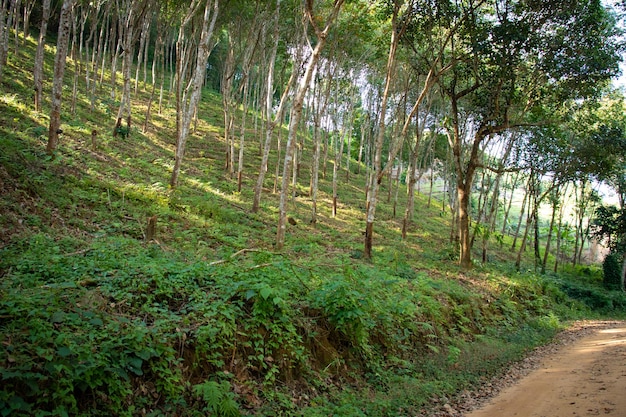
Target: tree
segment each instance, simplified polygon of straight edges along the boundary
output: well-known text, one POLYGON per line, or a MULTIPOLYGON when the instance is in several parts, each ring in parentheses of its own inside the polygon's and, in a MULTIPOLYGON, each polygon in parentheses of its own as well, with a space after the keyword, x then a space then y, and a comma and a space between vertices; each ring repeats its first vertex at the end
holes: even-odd
MULTIPOLYGON (((615 259, 621 256, 622 260, 621 274, 618 274, 621 278, 620 288, 624 288, 626 276, 626 240, 626 208, 623 207, 620 209, 614 206, 599 206, 596 210, 592 225, 591 234, 598 239, 606 241, 610 251, 610 259, 605 260, 605 267, 607 267, 606 263, 618 263, 615 259)), ((612 273, 610 277, 605 275, 605 277, 609 282, 609 286, 616 281, 612 278, 616 273, 612 273)), ((611 269, 618 269, 618 267, 614 267, 611 269)), ((605 274, 607 273, 605 268, 605 274)))
POLYGON ((47 149, 48 154, 53 154, 57 146, 59 134, 62 132, 60 128, 61 124, 61 107, 62 101, 63 79, 65 68, 69 42, 72 11, 75 4, 75 0, 64 0, 62 6, 59 19, 59 26, 57 42, 57 47, 55 59, 53 81, 50 120, 49 125, 47 149))
POLYGON ((298 126, 300 122, 305 97, 308 90, 313 73, 319 60, 329 32, 338 15, 345 0, 333 0, 333 4, 329 14, 323 21, 324 26, 323 28, 318 25, 319 17, 314 14, 313 0, 305 0, 304 16, 313 29, 317 38, 317 43, 313 49, 306 65, 304 72, 298 84, 293 101, 290 113, 289 126, 289 132, 286 146, 282 177, 279 207, 279 216, 277 228, 276 249, 281 250, 284 245, 287 217, 287 196, 290 176, 293 160, 298 126))
POLYGON ((619 60, 615 23, 598 0, 572 1, 547 1, 540 4, 517 1, 497 1, 492 5, 482 2, 460 3, 458 15, 463 17, 462 28, 453 41, 450 53, 455 66, 439 84, 450 101, 450 121, 451 141, 457 174, 457 189, 459 208, 460 265, 466 268, 471 265, 471 247, 469 235, 469 202, 475 174, 478 168, 496 169, 484 164, 480 157, 485 139, 512 129, 524 129, 534 125, 544 125, 549 122, 554 109, 565 101, 594 95, 600 85, 616 73, 619 60), (469 121, 471 129, 463 132, 460 128, 463 118, 469 121))
POLYGON ((189 63, 189 56, 190 40, 186 38, 186 31, 191 24, 197 8, 201 5, 201 1, 193 0, 181 22, 177 44, 177 111, 177 132, 175 161, 169 185, 173 188, 177 186, 185 150, 187 138, 189 134, 192 118, 196 111, 200 99, 205 77, 207 61, 212 49, 211 42, 219 9, 219 0, 205 0, 205 6, 200 27, 199 40, 197 46, 195 64, 191 73, 191 78, 187 84, 187 72, 186 68, 189 63))
POLYGON ((400 23, 398 18, 404 2, 403 0, 393 0, 392 4, 391 19, 391 36, 386 68, 384 89, 382 93, 378 124, 378 132, 374 144, 374 154, 372 163, 373 175, 371 175, 367 189, 366 216, 366 225, 364 247, 364 255, 366 259, 372 259, 373 233, 373 229, 378 198, 378 189, 382 175, 382 152, 386 129, 387 109, 391 85, 395 69, 396 59, 396 54, 401 34, 406 28, 406 24, 400 23))
POLYGON ((294 64, 294 68, 281 96, 277 110, 274 113, 273 106, 274 102, 273 99, 275 90, 274 83, 274 75, 280 39, 279 32, 280 8, 281 0, 276 0, 276 7, 273 16, 273 23, 272 44, 270 52, 270 58, 268 62, 268 68, 266 76, 265 99, 265 139, 263 143, 261 161, 261 165, 254 191, 254 195, 252 208, 252 212, 256 212, 259 210, 264 180, 268 167, 268 163, 273 134, 276 127, 282 119, 284 111, 291 88, 296 77, 299 72, 300 63, 299 55, 297 55, 294 64))
POLYGON ((41 111, 43 90, 43 69, 44 55, 48 22, 50 15, 50 0, 44 0, 42 7, 42 15, 39 35, 36 53, 33 73, 34 89, 34 103, 35 111, 41 111))
POLYGON ((138 29, 143 26, 144 21, 149 14, 148 12, 151 2, 147 1, 126 0, 118 4, 120 16, 120 34, 120 43, 123 56, 122 70, 123 78, 123 88, 120 106, 118 110, 116 122, 113 135, 116 136, 120 128, 122 119, 125 118, 127 123, 126 130, 126 134, 130 134, 131 122, 131 73, 133 61, 135 44, 139 35, 138 29))

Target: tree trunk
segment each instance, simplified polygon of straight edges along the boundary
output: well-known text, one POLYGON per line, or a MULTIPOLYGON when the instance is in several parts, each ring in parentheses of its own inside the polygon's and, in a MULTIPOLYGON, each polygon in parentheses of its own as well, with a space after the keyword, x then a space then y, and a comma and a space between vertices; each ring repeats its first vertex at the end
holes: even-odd
POLYGON ((50 0, 43 0, 42 18, 41 23, 36 54, 33 74, 34 80, 34 103, 35 111, 40 112, 42 109, 43 83, 43 67, 45 51, 46 36, 49 17, 50 19, 50 0))
POLYGON ((518 171, 515 176, 514 180, 512 181, 510 198, 508 200, 508 204, 505 206, 507 207, 505 211, 501 232, 504 236, 507 232, 507 225, 510 212, 510 210, 512 206, 513 199, 515 195, 515 190, 517 187, 519 176, 520 175, 519 171, 518 171))
MULTIPOLYGON (((137 30, 140 25, 143 25, 147 10, 147 5, 140 2, 130 1, 122 5, 124 13, 124 22, 119 34, 121 41, 121 48, 123 61, 122 65, 123 87, 121 101, 117 116, 117 119, 126 119, 128 122, 131 118, 131 74, 134 56, 134 48, 137 35, 137 30)), ((126 134, 129 135, 131 128, 130 123, 127 123, 126 134)))
POLYGON ((459 205, 458 210, 458 231, 460 254, 460 264, 462 268, 468 268, 472 265, 471 256, 471 241, 469 219, 469 214, 470 198, 471 194, 470 190, 466 190, 466 185, 461 179, 457 185, 457 192, 459 205))
POLYGON ((248 38, 246 43, 247 45, 244 55, 243 62, 243 67, 241 95, 241 99, 243 107, 240 125, 240 136, 237 169, 237 186, 238 192, 241 192, 243 171, 244 167, 244 156, 246 121, 250 99, 250 92, 249 94, 251 80, 250 74, 254 53, 260 37, 257 28, 257 19, 255 19, 249 32, 248 38))
POLYGON ((61 132, 60 128, 61 122, 61 110, 62 98, 63 80, 69 43, 71 20, 72 10, 76 0, 64 0, 61 10, 59 20, 59 26, 57 42, 57 48, 55 60, 51 102, 52 106, 50 116, 47 149, 47 153, 52 155, 56 149, 58 142, 58 136, 61 132))
POLYGON ((511 247, 511 251, 514 251, 516 247, 517 241, 523 220, 527 203, 530 198, 530 178, 525 190, 525 194, 522 201, 522 206, 521 208, 517 226, 514 235, 514 239, 511 247))
POLYGON ((163 57, 164 51, 164 44, 163 29, 158 20, 157 25, 157 36, 154 48, 154 53, 151 67, 151 71, 152 79, 151 77, 152 85, 150 95, 147 106, 142 132, 145 133, 148 131, 148 127, 150 123, 152 105, 155 97, 157 84, 156 69, 163 57))
MULTIPOLYGON (((180 101, 180 107, 182 111, 182 119, 177 134, 175 162, 170 181, 170 185, 173 189, 177 186, 185 150, 186 142, 189 132, 192 118, 196 110, 200 100, 206 71, 206 64, 212 48, 211 41, 219 9, 219 0, 206 0, 201 32, 196 55, 196 64, 192 74, 192 79, 190 85, 191 90, 188 100, 187 97, 188 92, 185 88, 184 94, 176 101, 180 101)), ((190 10, 181 25, 180 31, 183 32, 193 16, 193 10, 190 10)), ((179 79, 181 86, 183 80, 179 79)))
POLYGON ((561 251, 563 236, 563 226, 564 204, 561 205, 559 212, 558 226, 557 231, 557 243, 555 261, 553 271, 557 274, 561 255, 562 257, 561 251))
MULTIPOLYGON (((529 209, 527 216, 526 226, 524 232, 524 233, 517 256, 515 264, 516 270, 520 271, 521 265, 521 259, 522 255, 525 250, 529 231, 533 221, 533 215, 529 209)), ((530 199, 530 194, 529 197, 530 199)))
POLYGON ((385 79, 385 86, 383 91, 379 115, 378 132, 374 146, 373 173, 368 187, 366 209, 366 225, 364 247, 364 255, 365 259, 371 260, 372 256, 373 238, 373 228, 378 197, 379 177, 382 171, 381 166, 382 151, 385 134, 387 104, 390 92, 393 75, 395 70, 396 52, 399 41, 398 24, 398 16, 401 5, 399 2, 394 2, 394 6, 392 20, 392 29, 385 79))
POLYGON ((350 136, 352 128, 352 108, 350 108, 348 117, 347 126, 346 125, 346 120, 343 121, 342 126, 343 132, 339 134, 338 139, 340 142, 339 144, 335 143, 335 155, 333 169, 333 173, 332 188, 333 192, 332 213, 333 218, 337 216, 338 194, 338 175, 341 163, 346 136, 350 136))
MULTIPOLYGON (((329 102, 331 88, 335 74, 329 61, 326 71, 322 78, 325 82, 321 83, 317 83, 320 87, 324 86, 324 90, 318 90, 317 106, 313 105, 313 119, 314 123, 313 132, 313 160, 311 168, 311 179, 310 194, 312 203, 311 224, 315 226, 317 223, 317 202, 319 183, 320 162, 322 138, 324 134, 321 127, 322 116, 326 113, 326 109, 329 102)), ((312 100, 316 100, 315 95, 312 100)))
POLYGON ((281 250, 284 246, 286 228, 287 212, 287 198, 290 170, 293 162, 293 158, 295 147, 297 140, 297 132, 306 93, 309 87, 312 75, 316 67, 327 38, 330 29, 337 17, 344 0, 335 0, 333 9, 326 23, 325 29, 321 30, 316 26, 315 19, 313 15, 313 7, 312 0, 305 1, 305 15, 308 20, 314 27, 318 39, 307 64, 304 74, 301 79, 296 91, 290 114, 289 129, 289 133, 286 146, 279 206, 279 216, 277 228, 276 249, 281 250))
MULTIPOLYGON (((151 20, 150 18, 145 18, 143 20, 139 46, 137 57, 137 59, 135 75, 134 94, 137 95, 138 89, 140 70, 143 62, 145 69, 145 64, 148 60, 147 51, 147 47, 146 47, 149 43, 151 20)), ((144 91, 145 89, 145 76, 144 74, 144 91)))
POLYGON ((36 0, 29 0, 24 4, 23 11, 23 42, 25 43, 26 39, 30 36, 30 20, 33 8, 37 2, 36 0))
POLYGON ((552 213, 548 233, 546 240, 545 250, 542 262, 541 269, 541 274, 545 274, 547 265, 548 256, 551 248, 551 244, 553 233, 553 231, 556 219, 556 215, 558 206, 558 200, 552 201, 552 213))
MULTIPOLYGON (((259 210, 264 180, 267 171, 272 139, 274 131, 278 123, 282 121, 285 106, 292 84, 296 77, 297 71, 294 69, 284 91, 283 92, 275 118, 272 117, 273 111, 274 75, 276 61, 279 42, 279 28, 278 24, 280 16, 280 6, 281 0, 277 0, 274 15, 273 23, 274 29, 272 46, 267 74, 265 93, 265 109, 266 119, 265 138, 263 146, 262 155, 261 166, 255 187, 252 212, 256 212, 259 210)), ((298 68, 298 62, 294 67, 298 68)))
POLYGON ((234 135, 233 131, 234 121, 234 108, 232 95, 233 85, 233 79, 235 67, 234 45, 231 37, 228 35, 228 49, 226 58, 224 64, 222 83, 222 91, 224 122, 224 137, 226 145, 226 152, 225 169, 231 177, 234 175, 234 135))
POLYGON ((10 18, 10 12, 9 8, 11 5, 11 1, 7 0, 0 0, 0 78, 3 74, 3 70, 6 65, 8 56, 8 35, 10 28, 11 23, 10 18))

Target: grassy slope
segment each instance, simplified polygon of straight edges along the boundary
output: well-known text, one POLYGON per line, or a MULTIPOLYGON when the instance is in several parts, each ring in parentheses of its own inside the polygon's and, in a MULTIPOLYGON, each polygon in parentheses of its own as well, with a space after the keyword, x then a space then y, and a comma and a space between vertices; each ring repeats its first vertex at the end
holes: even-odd
MULTIPOLYGON (((448 217, 418 195, 415 222, 406 242, 400 239, 400 221, 393 218, 391 205, 382 201, 377 212, 374 260, 370 264, 361 260, 365 176, 354 168, 349 182, 341 181, 339 216, 331 217, 330 179, 321 180, 320 221, 316 228, 309 226, 308 159, 302 162, 298 199, 289 207, 298 224, 289 228, 284 252, 273 252, 277 196, 271 193, 276 156, 271 160, 261 212, 249 213, 259 160, 254 139, 247 149, 243 191, 225 173, 220 96, 205 91, 197 131, 189 140, 180 187, 174 191, 167 188, 174 150, 173 110, 155 111, 149 131, 143 135, 136 126, 128 139, 111 137, 116 105, 105 86, 98 93, 95 111, 89 112, 89 97, 79 94, 76 115, 63 113, 64 133, 55 159, 44 154, 47 114, 32 112, 30 80, 34 43, 29 39, 17 55, 10 54, 0 89, 0 361, 0 410, 17 414, 152 415, 254 414, 267 415, 412 415, 433 396, 451 394, 485 378, 538 343, 547 341, 564 320, 623 309, 624 298, 599 289, 597 269, 589 268, 587 275, 542 277, 513 271, 507 250, 491 255, 499 262, 459 273, 449 241, 448 217), (158 216, 157 242, 144 242, 145 223, 150 216, 158 216), (99 131, 97 149, 91 147, 91 130, 99 131)), ((135 126, 142 124, 148 96, 144 91, 133 97, 135 126)), ((72 85, 72 66, 68 68, 67 85, 72 85)))

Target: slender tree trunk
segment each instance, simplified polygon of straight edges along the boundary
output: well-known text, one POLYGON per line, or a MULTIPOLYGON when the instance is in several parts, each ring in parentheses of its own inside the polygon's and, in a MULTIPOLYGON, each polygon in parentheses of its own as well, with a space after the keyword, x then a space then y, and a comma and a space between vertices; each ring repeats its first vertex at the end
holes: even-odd
POLYGON ((155 97, 157 84, 156 69, 159 64, 160 60, 162 60, 164 51, 163 52, 164 41, 163 32, 164 28, 157 21, 157 36, 155 45, 153 58, 151 68, 151 73, 152 77, 151 82, 152 85, 150 95, 147 106, 142 132, 145 133, 148 131, 148 127, 150 123, 152 105, 155 97))
POLYGON ((289 174, 293 161, 293 157, 297 140, 297 130, 300 120, 305 96, 310 84, 312 75, 316 67, 327 38, 330 29, 337 17, 344 0, 335 0, 333 9, 327 20, 325 28, 321 30, 317 27, 313 13, 313 4, 312 0, 306 0, 305 5, 305 14, 308 20, 314 27, 317 37, 317 43, 314 48, 307 64, 303 75, 296 91, 290 114, 289 129, 289 133, 286 146, 279 206, 279 216, 277 228, 276 249, 281 250, 284 246, 286 229, 287 211, 287 197, 289 181, 289 174))
POLYGON ((503 221, 503 225, 501 231, 502 235, 506 235, 504 234, 507 233, 507 225, 510 212, 510 210, 512 206, 513 199, 515 195, 515 191, 517 187, 520 173, 519 174, 519 170, 516 174, 511 186, 511 192, 505 212, 503 221))
MULTIPOLYGON (((76 116, 76 103, 78 91, 78 79, 81 71, 80 66, 80 59, 78 56, 77 47, 79 32, 78 27, 79 19, 77 14, 73 9, 72 16, 72 28, 71 45, 70 49, 71 59, 74 64, 74 70, 72 86, 72 95, 70 109, 72 116, 76 116)), ((79 3, 75 9, 79 9, 83 7, 81 7, 79 3)), ((85 27, 82 24, 81 27, 85 27)))
POLYGON ((100 67, 101 71, 99 81, 99 86, 101 91, 104 85, 105 75, 105 67, 106 63, 107 53, 110 47, 110 43, 109 38, 112 31, 111 15, 110 8, 113 2, 106 2, 106 9, 104 14, 105 18, 105 22, 102 26, 101 34, 100 35, 102 41, 103 32, 104 30, 104 34, 102 48, 99 48, 101 53, 100 55, 101 61, 100 67))
POLYGON ((57 42, 57 48, 55 60, 51 102, 52 106, 50 116, 47 149, 47 153, 52 155, 56 149, 58 141, 58 136, 61 132, 60 126, 61 124, 61 110, 62 98, 63 80, 69 43, 72 10, 76 0, 64 0, 61 10, 59 20, 59 28, 57 42))
POLYGON ((107 13, 110 3, 107 3, 107 8, 104 14, 103 19, 99 33, 98 38, 98 43, 96 48, 95 44, 92 53, 92 63, 93 81, 91 85, 90 111, 94 111, 96 99, 96 86, 97 84, 101 85, 102 81, 102 77, 98 82, 99 76, 98 74, 99 70, 99 65, 102 58, 103 51, 104 45, 105 33, 105 29, 108 25, 108 17, 107 13))
MULTIPOLYGON (((521 261, 522 255, 526 248, 529 231, 532 225, 533 221, 533 214, 529 209, 527 216, 526 225, 520 246, 517 256, 515 264, 516 270, 520 271, 521 265, 521 261)), ((529 194, 529 198, 531 198, 530 196, 529 194)))
POLYGON ((249 79, 247 79, 244 84, 243 99, 243 109, 240 124, 240 136, 238 157, 237 170, 237 186, 238 192, 241 192, 243 175, 244 163, 245 138, 246 120, 246 115, 248 111, 249 99, 249 79))
POLYGON ((226 152, 225 168, 231 177, 234 175, 234 135, 233 131, 234 121, 234 108, 232 95, 233 85, 233 79, 235 68, 235 60, 234 45, 231 37, 228 35, 228 49, 226 58, 224 64, 222 83, 223 111, 224 113, 224 128, 225 142, 227 147, 226 152))
POLYGON ((369 124, 368 119, 366 115, 366 120, 362 123, 361 128, 361 133, 360 137, 359 148, 357 158, 357 174, 361 174, 362 159, 364 148, 366 134, 367 124, 369 124))
POLYGON ((411 154, 409 164, 409 168, 407 171, 407 202, 406 206, 403 220, 402 233, 402 240, 406 239, 408 233, 409 223, 412 219, 412 215, 414 208, 415 192, 415 188, 417 180, 416 176, 417 172, 417 156, 414 151, 411 154))
POLYGON ((561 252, 563 237, 563 226, 564 204, 561 204, 560 206, 558 222, 557 235, 557 243, 555 261, 553 271, 557 274, 560 261, 560 257, 562 256, 561 252))
POLYGON ((13 27, 12 27, 14 34, 14 54, 18 56, 19 50, 19 42, 20 20, 20 16, 21 0, 13 0, 12 3, 10 19, 12 21, 13 27))
POLYGON ((394 6, 392 20, 392 31, 385 78, 385 83, 379 116, 378 131, 374 147, 373 171, 367 192, 366 217, 366 225, 364 245, 364 255, 366 259, 371 260, 372 256, 373 238, 373 228, 378 197, 379 177, 381 170, 382 147, 385 135, 387 105, 393 76, 395 70, 396 52, 399 41, 398 20, 398 16, 401 5, 399 2, 394 2, 394 6))
MULTIPOLYGON (((276 194, 278 191, 278 184, 280 176, 280 161, 282 157, 281 155, 282 147, 282 137, 283 129, 279 129, 277 140, 277 156, 276 160, 274 180, 273 189, 273 194, 276 194)), ((281 126, 285 123, 286 111, 281 121, 280 126, 281 126)))
POLYGON ((240 125, 240 134, 239 149, 237 167, 237 187, 239 192, 241 192, 244 166, 245 133, 247 116, 250 99, 250 86, 251 80, 250 73, 254 54, 257 44, 258 44, 259 34, 257 30, 256 18, 253 26, 250 30, 247 42, 247 46, 244 54, 243 67, 241 98, 243 107, 240 125))
POLYGON ((519 217, 518 222, 514 235, 514 239, 511 247, 511 251, 515 251, 517 241, 523 220, 527 203, 531 197, 529 192, 530 188, 529 182, 525 190, 525 192, 519 217))
MULTIPOLYGON (((311 183, 310 192, 312 203, 311 224, 315 226, 317 223, 317 214, 318 216, 317 204, 319 185, 319 177, 322 137, 324 137, 324 132, 322 132, 321 125, 322 118, 326 111, 329 101, 331 88, 335 74, 329 60, 329 65, 326 66, 326 72, 323 77, 325 83, 318 83, 320 88, 317 99, 317 106, 313 105, 313 118, 314 122, 313 143, 313 160, 311 168, 311 183), (324 90, 320 90, 323 84, 324 90)), ((316 100, 314 96, 312 100, 316 100)))
POLYGON ((273 109, 274 79, 274 74, 279 42, 279 28, 278 23, 280 16, 280 6, 281 0, 277 0, 273 20, 274 26, 273 41, 267 74, 265 93, 265 109, 266 119, 265 138, 263 146, 261 165, 255 188, 252 210, 253 213, 259 210, 264 180, 267 171, 272 139, 274 131, 278 123, 282 121, 285 107, 292 84, 296 77, 297 71, 294 69, 299 67, 299 62, 295 63, 291 76, 283 93, 274 119, 272 119, 273 109))
POLYGON ((558 206, 558 201, 552 201, 552 212, 551 219, 548 232, 548 237, 547 235, 544 254, 541 267, 541 274, 545 274, 547 265, 548 256, 551 248, 551 244, 556 217, 558 206))
POLYGON ((0 0, 0 77, 2 77, 4 68, 6 66, 8 57, 8 34, 10 29, 11 23, 10 16, 10 12, 11 0, 0 0))
MULTIPOLYGON (((149 43, 150 31, 151 19, 145 17, 143 20, 137 59, 135 74, 134 94, 137 95, 138 91, 139 78, 141 66, 146 63, 148 59, 146 45, 150 44, 149 43)), ((144 90, 145 88, 145 78, 146 78, 144 74, 144 90)))
POLYGON ((352 128, 352 108, 350 108, 347 125, 345 119, 342 124, 344 131, 339 135, 338 140, 340 140, 339 144, 335 143, 335 158, 333 168, 333 176, 332 187, 333 193, 332 216, 337 217, 338 194, 338 176, 339 170, 341 166, 341 162, 345 141, 346 140, 345 136, 350 136, 352 128))
POLYGON ((34 76, 34 103, 35 111, 40 112, 42 109, 43 83, 43 67, 45 51, 46 36, 49 17, 50 19, 50 0, 43 0, 42 11, 42 17, 38 42, 35 60, 33 76, 34 76))
POLYGON ((23 44, 26 40, 30 35, 30 20, 32 12, 37 1, 35 0, 28 0, 24 3, 23 12, 23 44))
MULTIPOLYGON (((190 129, 192 118, 196 110, 201 97, 203 83, 205 78, 206 68, 206 64, 212 49, 211 41, 219 9, 219 0, 206 0, 200 35, 200 39, 196 56, 196 62, 190 82, 191 91, 187 103, 187 90, 183 96, 179 107, 183 110, 181 122, 178 130, 176 148, 175 162, 170 181, 170 185, 173 189, 177 186, 185 150, 186 142, 190 129)), ((183 31, 193 16, 193 9, 182 22, 180 30, 183 31)))

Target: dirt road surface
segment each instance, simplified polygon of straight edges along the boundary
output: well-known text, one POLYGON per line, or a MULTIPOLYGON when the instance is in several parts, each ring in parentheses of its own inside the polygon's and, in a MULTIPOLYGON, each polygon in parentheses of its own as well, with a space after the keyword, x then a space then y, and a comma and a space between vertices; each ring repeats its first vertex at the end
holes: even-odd
POLYGON ((584 336, 557 347, 544 356, 540 362, 539 367, 514 384, 504 389, 481 408, 464 414, 465 417, 548 417, 601 416, 626 417, 626 322, 615 322, 610 324, 590 324, 585 328, 584 336))

